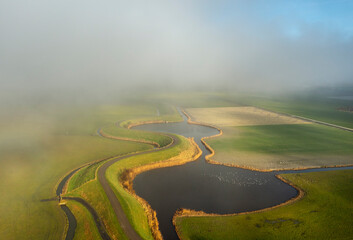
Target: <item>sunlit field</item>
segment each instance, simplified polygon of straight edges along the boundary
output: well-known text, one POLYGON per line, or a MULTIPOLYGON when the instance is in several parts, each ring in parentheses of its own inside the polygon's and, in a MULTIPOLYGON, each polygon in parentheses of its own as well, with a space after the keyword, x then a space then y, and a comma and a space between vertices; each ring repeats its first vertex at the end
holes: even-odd
MULTIPOLYGON (((2 112, 0 145, 1 151, 0 186, 0 193, 2 197, 0 208, 0 214, 5 217, 0 218, 0 239, 59 239, 63 236, 66 223, 65 217, 55 201, 47 202, 41 202, 40 200, 55 197, 55 186, 66 173, 86 163, 109 157, 147 149, 151 147, 140 143, 106 139, 97 135, 97 130, 103 126, 127 119, 146 118, 154 119, 159 117, 156 112, 160 105, 130 105, 91 107, 84 106, 80 108, 61 107, 37 109, 27 109, 6 115, 2 112)), ((90 176, 77 182, 88 182, 92 176, 92 171, 88 171, 90 176)), ((161 108, 160 115, 164 114, 163 108, 161 108)))
POLYGON ((299 125, 268 125, 260 126, 230 127, 224 128, 224 134, 220 137, 208 140, 207 141, 214 149, 216 153, 212 159, 217 162, 242 167, 263 170, 286 169, 308 168, 319 167, 353 165, 353 133, 330 127, 311 124, 299 125))
POLYGON ((288 182, 275 175, 282 170, 309 172, 353 168, 353 0, 302 0, 172 1, 96 1, 0 0, 0 240, 68 240, 95 239, 130 240, 273 239, 353 239, 352 220, 351 171, 287 175, 288 182), (275 207, 294 200, 298 191, 291 182, 303 188, 307 194, 297 202, 262 214, 178 219, 179 238, 173 223, 173 214, 193 213, 205 216, 209 213, 224 214, 275 207))
POLYGON ((264 125, 292 124, 303 124, 310 123, 305 121, 291 117, 282 115, 257 108, 253 107, 221 107, 217 108, 186 108, 187 111, 195 121, 203 123, 207 123, 213 125, 220 126, 241 126, 264 125))

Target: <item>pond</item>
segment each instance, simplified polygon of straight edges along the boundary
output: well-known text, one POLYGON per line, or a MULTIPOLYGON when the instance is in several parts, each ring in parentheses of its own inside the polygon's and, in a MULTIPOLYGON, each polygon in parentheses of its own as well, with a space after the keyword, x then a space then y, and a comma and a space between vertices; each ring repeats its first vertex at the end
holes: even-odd
POLYGON ((178 209, 183 208, 203 211, 207 213, 215 213, 224 214, 244 212, 257 210, 277 205, 286 201, 294 197, 298 194, 297 190, 291 186, 281 181, 275 177, 276 172, 260 172, 219 165, 210 164, 205 161, 205 155, 210 154, 201 142, 201 138, 218 134, 218 130, 213 128, 199 125, 188 124, 183 114, 184 121, 177 123, 153 124, 141 125, 133 128, 135 129, 178 134, 187 137, 194 137, 195 141, 199 146, 203 153, 201 157, 197 160, 184 165, 151 170, 137 175, 133 183, 134 189, 137 194, 146 200, 157 213, 160 230, 164 238, 168 240, 179 239, 172 223, 172 218, 174 214, 178 209))

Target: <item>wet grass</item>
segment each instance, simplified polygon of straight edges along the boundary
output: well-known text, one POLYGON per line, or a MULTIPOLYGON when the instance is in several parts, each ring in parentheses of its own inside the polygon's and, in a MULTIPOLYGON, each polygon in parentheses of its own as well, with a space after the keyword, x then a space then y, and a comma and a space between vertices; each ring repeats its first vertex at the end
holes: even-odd
POLYGON ((183 239, 248 239, 350 239, 353 235, 353 204, 353 195, 352 191, 353 185, 353 170, 338 170, 340 171, 319 172, 296 174, 287 174, 282 176, 304 190, 306 194, 302 199, 292 204, 264 212, 244 215, 221 217, 186 217, 177 219, 177 227, 183 239))

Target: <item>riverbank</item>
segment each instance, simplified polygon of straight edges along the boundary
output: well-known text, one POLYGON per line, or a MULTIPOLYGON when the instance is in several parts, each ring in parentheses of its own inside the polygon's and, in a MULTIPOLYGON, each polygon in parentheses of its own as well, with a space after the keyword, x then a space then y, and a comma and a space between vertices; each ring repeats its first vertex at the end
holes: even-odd
MULTIPOLYGON (((192 139, 189 139, 189 144, 191 148, 187 149, 183 151, 178 155, 167 160, 166 162, 164 158, 161 162, 148 164, 149 165, 136 168, 132 171, 136 174, 135 175, 141 172, 146 171, 150 169, 178 165, 190 161, 197 159, 201 153, 197 146, 192 139)), ((156 134, 161 136, 170 138, 172 141, 167 145, 158 149, 154 149, 143 152, 133 154, 129 154, 124 157, 118 157, 118 159, 108 160, 107 164, 112 165, 110 162, 114 162, 122 160, 125 158, 131 157, 151 152, 149 153, 168 149, 178 144, 180 141, 179 139, 175 140, 175 139, 172 135, 160 134, 156 134)), ((158 236, 158 222, 156 219, 155 214, 153 214, 153 211, 146 202, 139 198, 135 195, 134 197, 140 202, 148 214, 148 221, 150 226, 153 231, 153 236, 158 236)), ((109 186, 102 181, 102 177, 100 178, 104 171, 100 173, 99 170, 105 165, 101 165, 103 166, 97 168, 96 172, 99 179, 101 183, 106 187, 109 186)), ((138 141, 142 143, 146 143, 146 141, 141 140, 130 139, 135 142, 138 141)), ((129 224, 129 222, 123 221, 119 221, 120 223, 123 222, 125 226, 129 224)), ((112 200, 108 195, 108 199, 111 201, 112 200)), ((103 133, 101 137, 106 137, 103 133)), ((91 203, 92 206, 96 205, 91 203)), ((130 179, 131 182, 134 179, 130 179)), ((112 228, 106 228, 109 230, 112 228)), ((114 210, 114 204, 113 207, 114 210)))
MULTIPOLYGON (((232 126, 223 127, 220 138, 211 138, 202 140, 207 149, 211 151, 211 155, 207 156, 206 159, 209 163, 252 170, 256 171, 267 172, 283 170, 297 170, 321 168, 344 167, 353 166, 353 135, 349 132, 344 131, 326 126, 322 126, 315 124, 287 124, 283 125, 264 125, 236 127, 232 126)), ((226 114, 228 108, 222 108, 218 111, 225 111, 222 116, 213 116, 214 119, 219 119, 220 122, 224 121, 229 122, 229 116, 226 114), (224 114, 228 117, 226 120, 221 119, 224 114)), ((189 123, 197 124, 192 118, 190 114, 187 113, 189 123)), ((216 127, 210 124, 201 123, 205 126, 216 127)), ((200 113, 205 114, 206 109, 200 113)), ((242 116, 237 116, 243 121, 242 116)), ((196 112, 200 112, 198 108, 196 112)))
POLYGON ((353 210, 352 206, 353 198, 351 191, 353 187, 353 170, 338 170, 340 171, 316 172, 296 174, 286 174, 282 176, 288 181, 294 184, 305 192, 305 197, 298 201, 293 202, 279 208, 275 208, 270 211, 264 211, 248 214, 242 214, 223 216, 210 216, 180 217, 176 216, 174 220, 178 233, 181 239, 186 240, 195 237, 211 239, 304 239, 348 239, 353 235, 353 231, 351 227, 353 223, 353 210))
POLYGON ((145 210, 147 214, 148 218, 148 222, 151 229, 154 239, 161 240, 163 238, 159 230, 159 225, 156 213, 150 206, 147 201, 137 195, 133 189, 133 180, 137 175, 150 170, 160 168, 170 167, 180 165, 196 160, 200 157, 202 153, 200 149, 193 139, 188 139, 191 145, 191 147, 185 150, 178 155, 169 159, 149 164, 126 170, 122 173, 120 177, 120 181, 125 190, 126 190, 138 200, 145 210))
MULTIPOLYGON (((97 179, 97 172, 100 167, 96 160, 92 163, 84 164, 79 171, 78 171, 72 176, 68 179, 71 180, 78 174, 82 175, 74 185, 70 190, 75 190, 67 196, 76 196, 82 197, 81 193, 85 196, 82 199, 86 198, 87 202, 91 206, 96 206, 95 201, 96 197, 92 195, 92 196, 88 197, 88 195, 84 193, 83 189, 85 189, 89 192, 92 192, 92 186, 95 186, 95 188, 100 188, 100 186, 95 184, 95 182, 97 179), (93 178, 85 175, 92 175, 93 172, 93 178), (86 168, 93 168, 86 171, 86 168)), ((98 131, 98 134, 103 137, 108 138, 110 137, 111 139, 116 140, 120 141, 121 143, 126 142, 131 142, 147 144, 153 145, 157 146, 153 142, 130 138, 118 139, 117 137, 116 139, 112 136, 102 136, 101 131, 98 131)), ((147 133, 142 134, 161 136, 162 142, 163 140, 164 147, 157 149, 151 149, 144 152, 157 151, 163 149, 172 145, 173 141, 167 140, 170 142, 164 145, 164 138, 173 140, 171 138, 163 134, 147 133)), ((113 220, 115 228, 120 230, 111 234, 115 240, 115 236, 123 236, 120 228, 118 223, 113 220)), ((107 220, 102 218, 104 225, 108 226, 106 229, 111 230, 107 223, 113 219, 107 220)), ((140 154, 135 152, 137 151, 133 151, 132 150, 133 154, 126 154, 128 155, 118 157, 119 158, 123 158, 138 154, 140 154)), ((97 213, 101 216, 106 216, 101 210, 102 209, 98 209, 97 213)), ((100 197, 96 198, 101 200, 99 202, 103 202, 109 199, 100 197)), ((97 195, 101 195, 102 191, 97 191, 100 189, 96 189, 97 195)), ((107 160, 107 162, 112 161, 117 157, 111 157, 112 160, 107 160)), ((69 182, 68 180, 65 185, 69 182)), ((155 120, 158 121, 160 120, 155 120)), ((93 227, 95 226, 90 226, 93 227)))

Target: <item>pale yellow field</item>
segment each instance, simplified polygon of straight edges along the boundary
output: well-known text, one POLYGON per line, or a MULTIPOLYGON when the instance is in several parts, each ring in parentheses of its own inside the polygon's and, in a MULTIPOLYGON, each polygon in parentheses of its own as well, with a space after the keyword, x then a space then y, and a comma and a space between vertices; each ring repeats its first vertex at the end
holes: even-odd
POLYGON ((221 107, 217 108, 191 108, 185 109, 191 116, 194 121, 220 126, 244 126, 265 125, 288 124, 304 124, 311 123, 302 120, 287 116, 282 115, 264 110, 254 107, 221 107))
POLYGON ((272 170, 291 169, 318 168, 325 166, 343 166, 352 164, 352 156, 328 155, 320 155, 298 154, 290 154, 280 155, 238 151, 235 149, 229 152, 216 151, 215 157, 212 157, 213 163, 216 163, 244 168, 268 171, 272 170))

